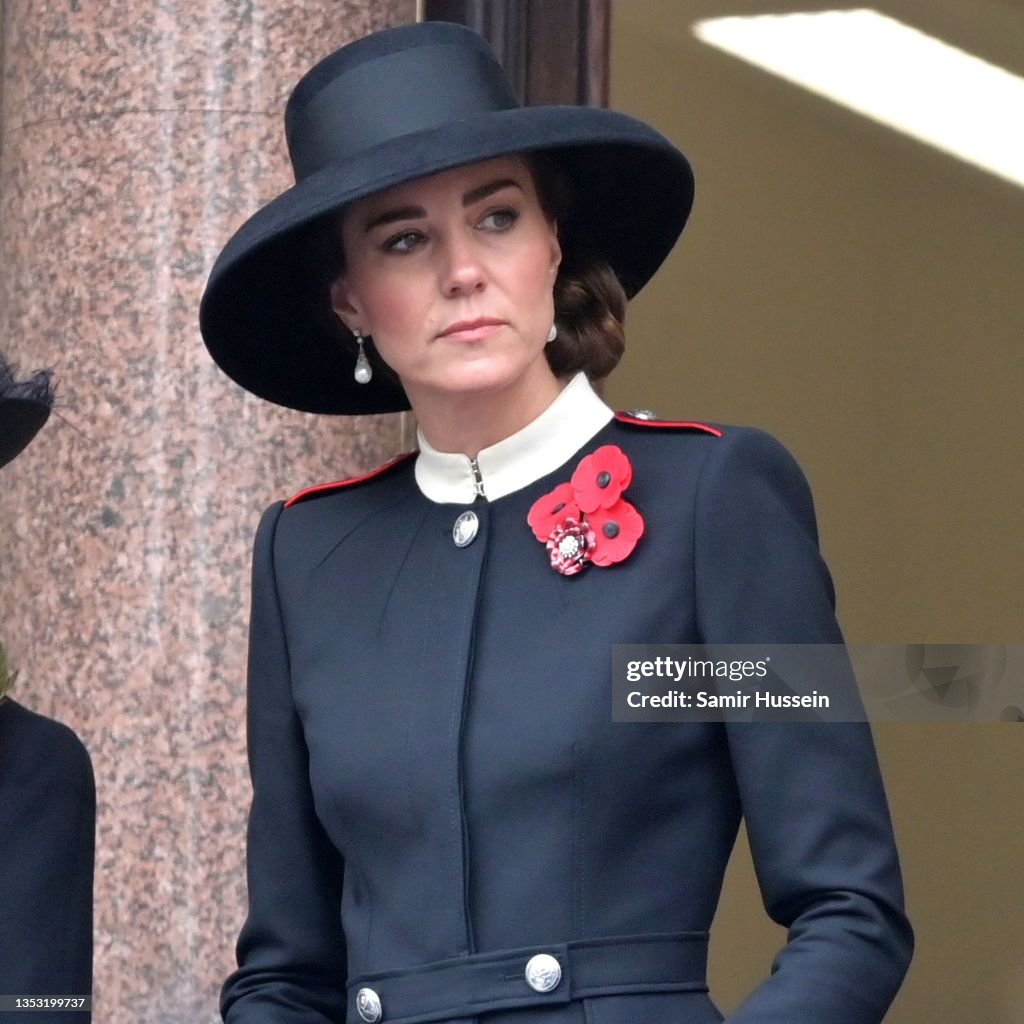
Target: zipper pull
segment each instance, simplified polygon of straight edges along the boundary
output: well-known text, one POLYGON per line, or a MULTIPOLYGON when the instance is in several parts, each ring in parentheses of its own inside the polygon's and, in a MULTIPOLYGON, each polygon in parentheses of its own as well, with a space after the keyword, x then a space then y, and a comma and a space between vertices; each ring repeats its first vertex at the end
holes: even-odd
POLYGON ((486 496, 482 477, 476 457, 470 459, 471 469, 474 477, 475 491, 477 497, 482 498, 486 500, 486 496))

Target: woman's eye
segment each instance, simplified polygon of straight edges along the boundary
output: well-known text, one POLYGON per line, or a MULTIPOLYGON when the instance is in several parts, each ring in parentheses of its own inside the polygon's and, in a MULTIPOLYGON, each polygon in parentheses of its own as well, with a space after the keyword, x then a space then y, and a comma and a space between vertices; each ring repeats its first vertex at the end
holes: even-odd
POLYGON ((519 216, 518 211, 511 209, 502 209, 491 212, 484 217, 481 222, 481 226, 491 230, 502 231, 507 229, 515 223, 519 216))
POLYGON ((403 253, 408 252, 415 248, 424 237, 419 231, 407 231, 391 237, 384 244, 384 249, 389 252, 403 253))

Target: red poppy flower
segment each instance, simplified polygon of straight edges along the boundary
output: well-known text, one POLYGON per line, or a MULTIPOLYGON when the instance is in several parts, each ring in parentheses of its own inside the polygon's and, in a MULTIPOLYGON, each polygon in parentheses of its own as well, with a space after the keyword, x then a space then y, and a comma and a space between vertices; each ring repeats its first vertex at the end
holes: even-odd
POLYGON ((573 575, 579 573, 591 560, 596 541, 595 534, 587 523, 570 517, 566 519, 554 528, 546 542, 552 568, 564 575, 573 575))
POLYGON ((632 465, 618 446, 605 445, 583 459, 572 476, 572 486, 580 511, 588 514, 599 508, 607 509, 618 501, 623 491, 629 486, 632 476, 632 465))
POLYGON ((595 536, 596 544, 592 557, 594 564, 600 566, 608 566, 621 562, 631 554, 644 531, 644 520, 635 507, 625 500, 620 500, 607 509, 598 509, 588 515, 587 520, 595 536))
POLYGON ((634 506, 620 497, 632 480, 632 465, 618 446, 605 445, 580 461, 570 483, 562 484, 536 501, 528 512, 528 522, 536 538, 546 545, 552 568, 564 575, 575 575, 592 562, 598 566, 607 567, 623 561, 631 554, 645 529, 644 519, 634 506))
POLYGON ((576 520, 580 519, 580 511, 575 499, 571 483, 563 483, 534 503, 528 514, 528 522, 538 541, 546 542, 554 529, 563 521, 570 518, 576 520))

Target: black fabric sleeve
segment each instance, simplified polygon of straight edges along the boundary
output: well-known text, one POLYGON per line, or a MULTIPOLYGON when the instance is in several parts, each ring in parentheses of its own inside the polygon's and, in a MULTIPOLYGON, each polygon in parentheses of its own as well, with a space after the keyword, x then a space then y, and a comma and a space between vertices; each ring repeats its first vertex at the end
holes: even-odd
POLYGON ((339 854, 326 836, 315 812, 308 772, 308 756, 302 726, 292 699, 287 642, 278 601, 274 561, 274 536, 283 507, 279 502, 266 511, 257 532, 253 563, 248 682, 247 739, 253 794, 247 837, 247 869, 249 912, 237 945, 238 970, 229 977, 222 990, 221 1011, 227 1024, 324 1024, 345 1019, 346 952, 340 921, 340 908, 343 865, 339 854))
MULTIPOLYGON (((913 933, 904 912, 902 882, 888 809, 869 725, 865 723, 747 722, 726 725, 730 752, 763 901, 770 918, 788 929, 788 940, 774 960, 771 974, 727 1021, 734 1024, 880 1024, 906 972, 913 949, 913 933)), ((810 488, 796 463, 780 443, 758 430, 729 431, 704 465, 698 492, 695 549, 697 600, 702 639, 709 644, 840 644, 843 640, 835 616, 832 582, 819 552, 810 488)), ((856 686, 852 673, 829 686, 856 686)))

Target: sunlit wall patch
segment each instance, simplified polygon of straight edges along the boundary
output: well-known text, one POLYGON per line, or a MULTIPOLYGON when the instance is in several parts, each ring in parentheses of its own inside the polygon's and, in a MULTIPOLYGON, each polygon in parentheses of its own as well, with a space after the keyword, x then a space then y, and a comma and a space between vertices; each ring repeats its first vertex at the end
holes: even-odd
POLYGON ((820 12, 712 18, 694 23, 693 32, 701 41, 1017 185, 1024 186, 1024 78, 869 8, 820 12))

